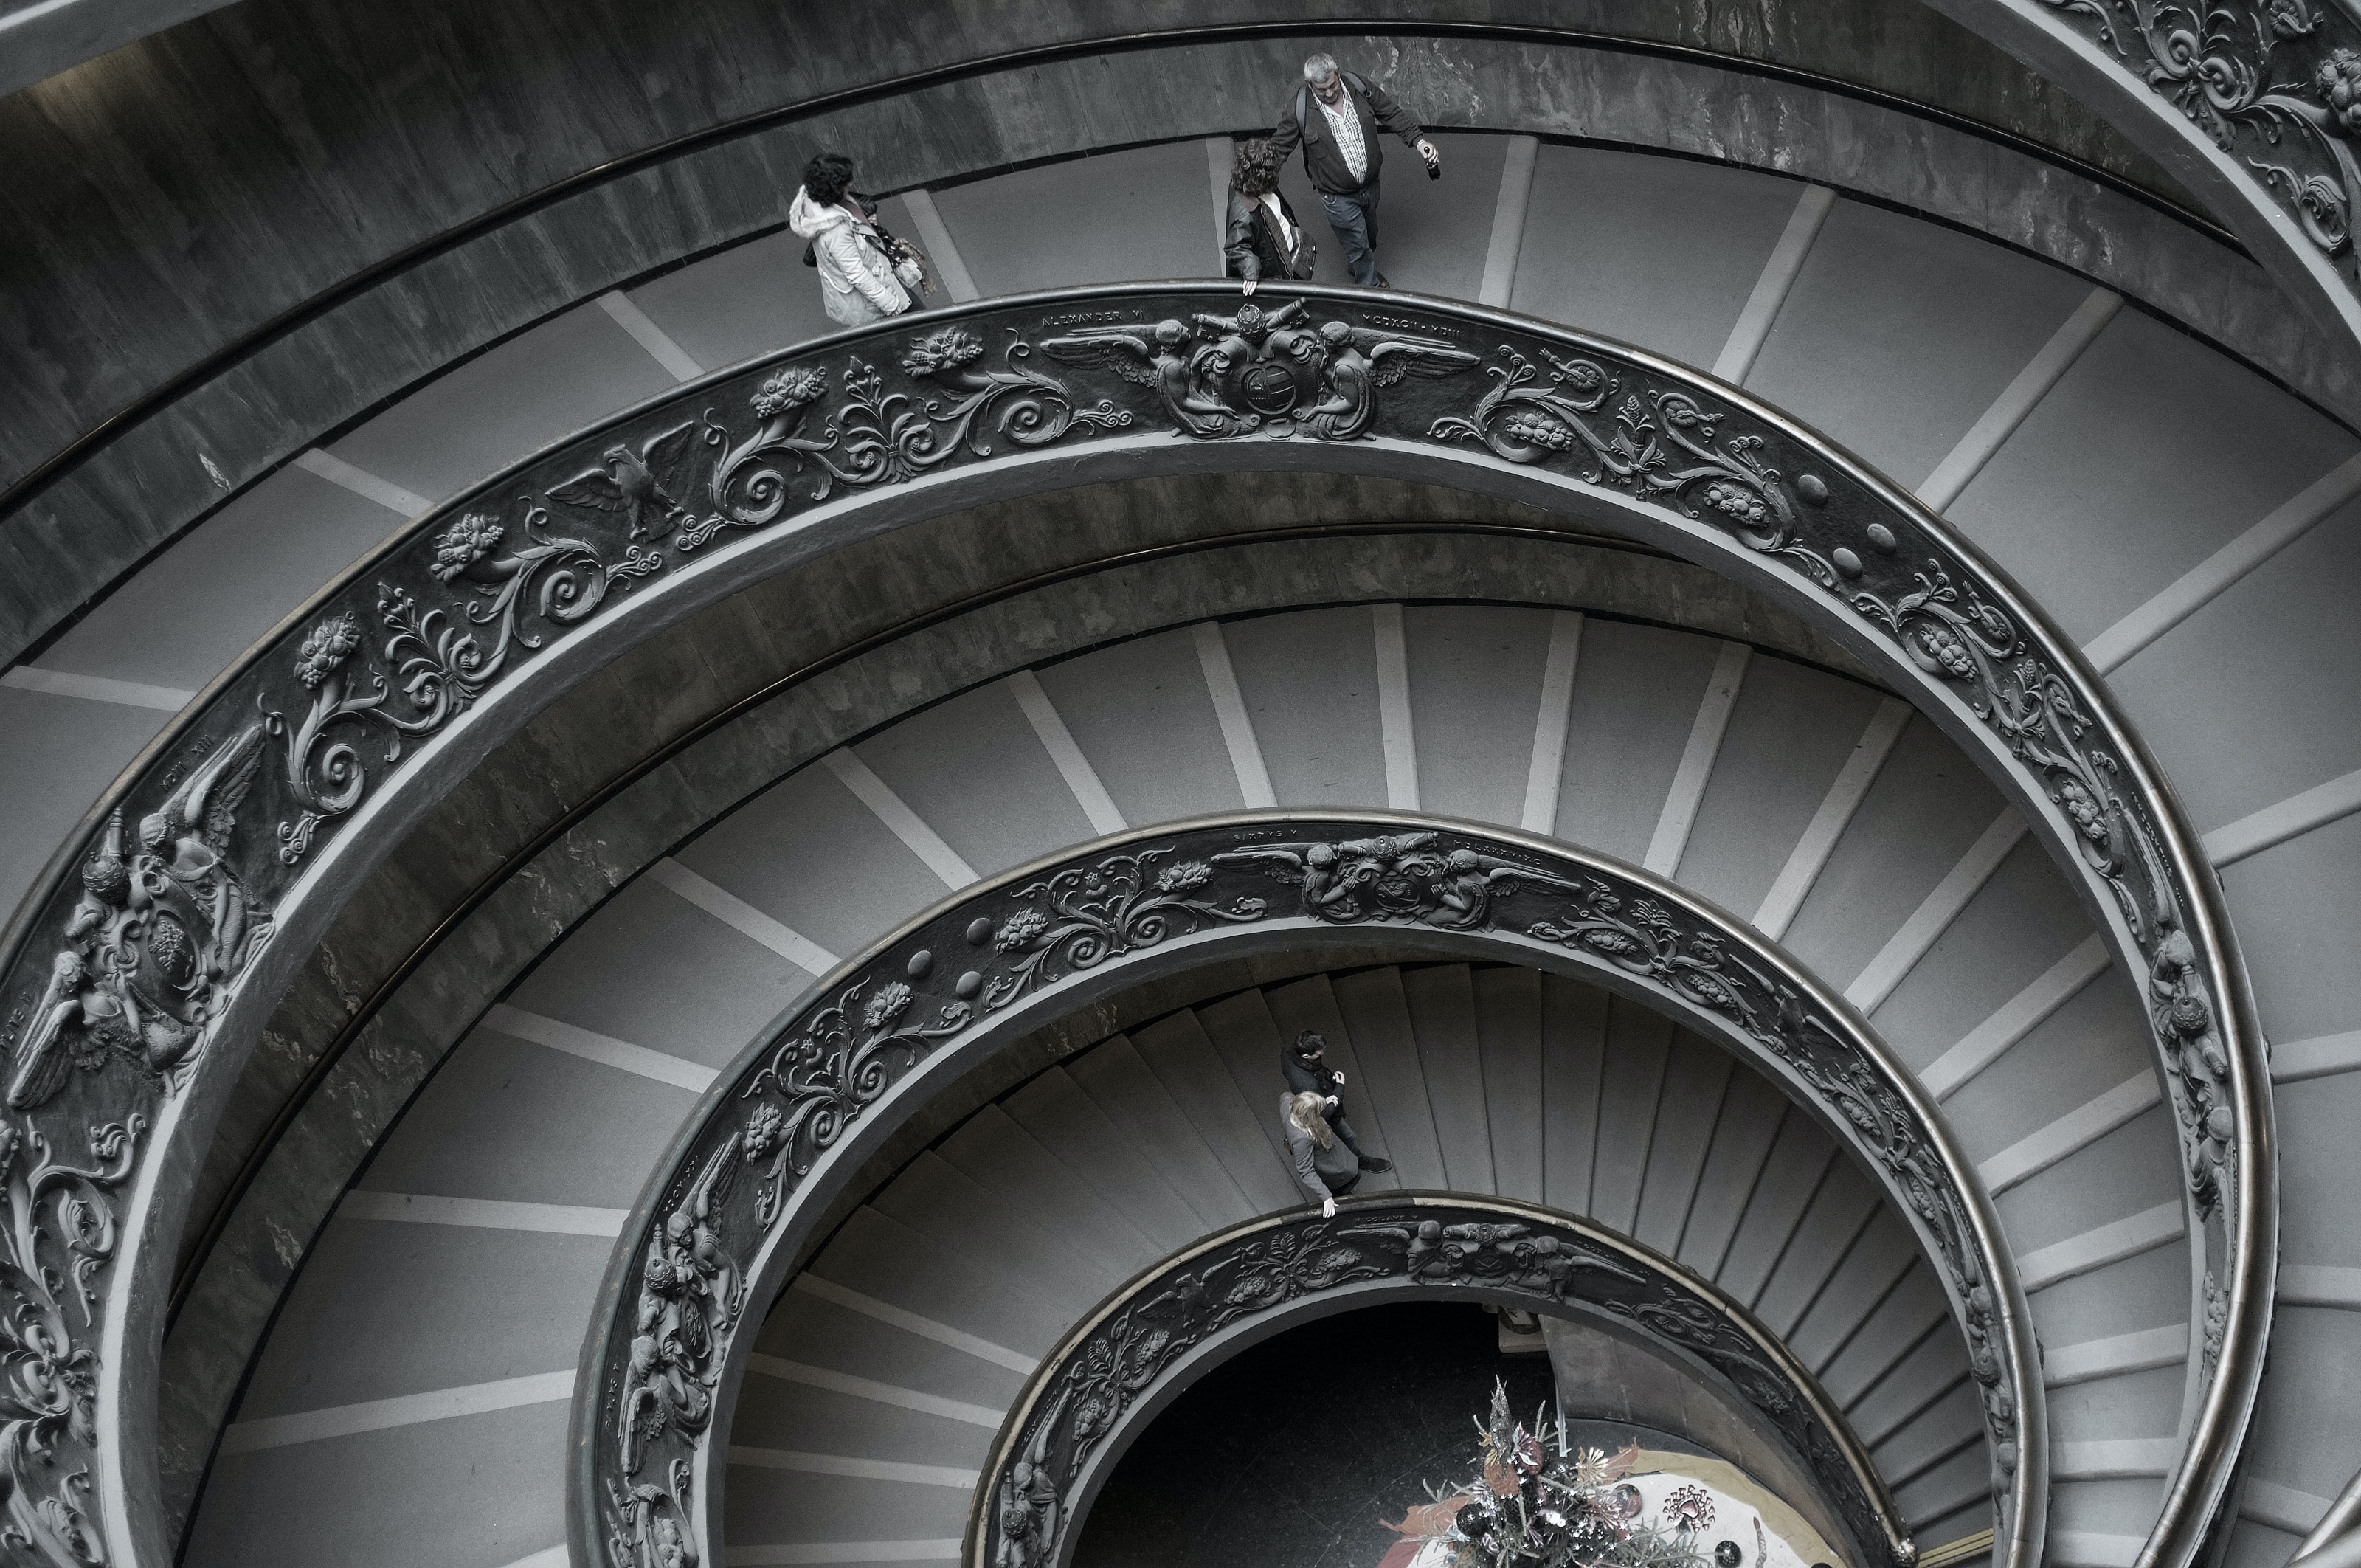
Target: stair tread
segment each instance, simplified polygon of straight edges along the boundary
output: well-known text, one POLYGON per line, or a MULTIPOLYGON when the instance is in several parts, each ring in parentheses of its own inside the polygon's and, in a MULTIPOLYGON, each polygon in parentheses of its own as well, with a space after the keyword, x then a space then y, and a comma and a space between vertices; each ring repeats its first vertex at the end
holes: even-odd
POLYGON ((1119 1035, 1068 1064, 1068 1071, 1097 1107, 1115 1123, 1210 1230, 1248 1218, 1257 1211, 1230 1172, 1208 1146, 1127 1036, 1119 1035))
POLYGON ((1752 1306, 1768 1327, 1783 1336, 1791 1335, 1800 1319, 1882 1207, 1871 1181, 1841 1152, 1836 1158, 1752 1306))
POLYGON ((1472 980, 1496 1190, 1505 1197, 1538 1203, 1545 1201, 1544 1163, 1542 976, 1533 970, 1489 965, 1475 970, 1472 980))
POLYGON ((1251 1107, 1235 1085, 1193 1012, 1185 1011, 1132 1033, 1140 1055, 1258 1213, 1289 1207, 1301 1202, 1291 1178, 1278 1163, 1259 1122, 1277 1115, 1278 1091, 1274 1091, 1262 1107, 1251 1107))
POLYGON ((1790 1114, 1783 1118, 1767 1157, 1757 1176, 1731 1243, 1714 1280, 1724 1289, 1743 1302, 1756 1298, 1836 1156, 1834 1142, 1805 1115, 1790 1114))
POLYGON ((1729 1054, 1684 1028, 1675 1032, 1645 1167, 1633 1234, 1643 1244, 1669 1255, 1677 1255, 1694 1206, 1736 1064, 1729 1054))
MULTIPOLYGON (((1222 1060, 1242 1100, 1257 1107, 1288 1088, 1280 1069, 1281 1036, 1262 992, 1254 989, 1194 1009, 1202 1030, 1222 1060)), ((1258 1116, 1257 1123, 1274 1158, 1284 1166, 1290 1162, 1276 1114, 1258 1116)))
POLYGON ((1004 1105, 1008 1114, 1111 1203, 1161 1251, 1182 1245, 1202 1232, 1202 1221, 1132 1140, 1126 1136, 1062 1067, 1042 1074, 1010 1096, 1004 1105))
POLYGON ((1880 1202, 1868 1225, 1825 1283, 1787 1336, 1791 1350, 1817 1373, 1827 1365, 1862 1324, 1865 1317, 1899 1282, 1921 1255, 1915 1234, 1891 1208, 1880 1202))
POLYGON ((1439 1190, 1450 1185, 1398 969, 1385 968, 1338 977, 1331 983, 1340 1015, 1361 1067, 1367 1101, 1377 1108, 1387 1131, 1388 1150, 1403 1188, 1439 1190))
POLYGON ((754 1365, 742 1382, 730 1425, 730 1445, 941 1466, 980 1467, 987 1461, 996 1431, 992 1428, 773 1376, 754 1365))
POLYGON ((856 1377, 917 1389, 967 1403, 1007 1409, 1022 1388, 1025 1375, 800 1289, 785 1290, 759 1330, 754 1348, 758 1353, 820 1366, 856 1377))
POLYGON ((1591 1212, 1605 1046, 1610 1003, 1607 993, 1554 974, 1544 974, 1542 981, 1543 1182, 1548 1205, 1580 1216, 1591 1212))
POLYGON ((1763 1075, 1750 1071, 1734 1074, 1727 1091, 1676 1255, 1680 1261, 1710 1279, 1719 1276, 1784 1119, 1792 1113, 1784 1091, 1763 1075))
POLYGON ((1086 1181, 1033 1137, 998 1105, 984 1106, 937 1146, 940 1157, 1066 1242, 1128 1277, 1161 1255, 1152 1240, 1086 1181))
POLYGON ((1619 997, 1609 1002, 1606 1053, 1601 1076, 1598 1141, 1589 1212, 1601 1223, 1624 1234, 1633 1234, 1675 1027, 1670 1020, 1619 997))
POLYGON ((1466 964, 1414 968, 1401 972, 1400 982, 1448 1184, 1455 1190, 1491 1194, 1498 1191, 1482 1057, 1478 1042, 1472 974, 1466 964))
POLYGON ((1817 1373, 1824 1387, 1839 1404, 1850 1406, 1883 1376, 1897 1368, 1904 1357, 1931 1332, 1949 1320, 1949 1303, 1943 1286, 1931 1265, 1917 1257, 1907 1273, 1817 1373))
POLYGON ((1033 1357, 1048 1353, 1075 1314, 1009 1268, 978 1262, 917 1232, 877 1209, 864 1205, 851 1214, 810 1267, 820 1277, 925 1319, 1033 1357))
POLYGON ((933 1151, 923 1151, 872 1200, 872 1206, 907 1227, 975 1260, 1013 1274, 1080 1312, 1122 1280, 1124 1274, 1071 1237, 1059 1234, 1040 1217, 1026 1212, 973 1180, 933 1151))
POLYGON ((963 1532, 972 1498, 967 1489, 839 1474, 815 1474, 733 1463, 729 1469, 729 1538, 733 1547, 879 1541, 957 1540, 963 1532))

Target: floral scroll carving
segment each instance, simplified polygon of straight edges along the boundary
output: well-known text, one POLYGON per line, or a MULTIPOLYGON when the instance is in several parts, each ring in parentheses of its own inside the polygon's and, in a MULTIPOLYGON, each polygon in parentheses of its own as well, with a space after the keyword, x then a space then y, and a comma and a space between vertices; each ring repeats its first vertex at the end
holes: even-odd
POLYGON ((1805 1003, 1794 987, 1732 950, 1723 937, 1680 918, 1653 898, 1631 898, 1602 880, 1591 879, 1559 916, 1529 927, 1531 936, 1598 955, 1623 971, 1646 977, 1731 1022, 1787 1066, 1853 1133, 1855 1145, 1872 1158, 1930 1239, 1951 1287, 1990 1436, 1995 1496, 2004 1496, 2018 1465, 2021 1450, 2017 1398, 1998 1344, 2004 1334, 1996 1287, 1980 1253, 1963 1188, 1948 1173, 1919 1117, 1889 1079, 1874 1071, 1823 1014, 1805 1003))
POLYGON ((1018 1403, 1020 1412, 980 1491, 964 1561, 977 1568, 1049 1568, 1079 1514, 1086 1470, 1137 1402, 1168 1369, 1226 1328, 1331 1292, 1383 1280, 1443 1290, 1472 1288, 1542 1309, 1586 1308, 1615 1316, 1718 1372, 1795 1450, 1861 1544, 1899 1564, 1915 1561, 1915 1549, 1851 1434, 1809 1379, 1736 1307, 1669 1262, 1563 1214, 1439 1193, 1345 1201, 1333 1221, 1304 1213, 1249 1223, 1128 1285, 1121 1298, 1045 1358, 1018 1403))
POLYGON ((2041 4, 2065 16, 2256 177, 2351 287, 2357 278, 2352 231, 2356 203, 2361 201, 2361 169, 2353 140, 2361 128, 2361 26, 2329 0, 2043 0, 2041 4))
MULTIPOLYGON (((1117 286, 899 323, 700 382, 459 497, 370 559, 173 723, 90 835, 27 901, 7 963, 7 1122, 23 1148, 76 1149, 110 1126, 133 1148, 211 1057, 214 1028, 275 933, 300 925, 293 904, 369 805, 569 640, 602 634, 631 605, 727 551, 803 526, 816 509, 1042 451, 1281 440, 1428 448, 1608 492, 1700 548, 1733 545, 1982 728, 1984 746, 2129 935, 2172 1093, 2217 1321, 2246 1337, 2232 1295, 2268 1238, 2232 1229, 2244 1194, 2268 1190, 2241 1168, 2257 1057, 2192 849, 2095 682, 1941 526, 1810 438, 1699 378, 1612 346, 1442 303, 1275 284, 1250 301, 1214 286, 1117 286)), ((787 1190, 888 1082, 959 1030, 1050 982, 1187 930, 1268 917, 1238 901, 1270 897, 1273 873, 1323 923, 1402 918, 1439 930, 1497 928, 1502 905, 1554 890, 1504 855, 1336 840, 1239 868, 1192 854, 1038 888, 1006 949, 938 958, 970 993, 911 974, 873 974, 835 988, 844 1016, 772 1065, 775 1128, 744 1122, 737 1170, 716 1180, 716 1213, 787 1190)), ((2323 49, 2341 21, 2277 0, 2257 17, 2281 39, 2248 109, 2215 108, 2236 128, 2277 123, 2286 148, 2340 139, 2361 70, 2323 49)), ((664 1562, 686 1519, 659 1457, 645 1458, 599 1530, 664 1562)), ((35 1490, 64 1508, 66 1477, 107 1464, 67 1427, 35 1490)), ((86 1275, 93 1291, 119 1288, 104 1256, 86 1275)), ((693 1408, 683 1382, 664 1432, 693 1408)), ((31 1298, 0 1281, 10 1311, 31 1298)))
MULTIPOLYGON (((1566 949, 1674 1003, 1717 1016, 1817 1096, 1927 1234, 1967 1337, 2004 1504, 2021 1480, 2023 1401, 2039 1398, 2036 1357, 1993 1232, 1975 1216, 1972 1182, 1873 1048, 1766 948, 1628 868, 1438 824, 1321 817, 1213 821, 1103 849, 962 900, 840 974, 721 1092, 636 1243, 643 1270, 604 1341, 595 1496, 613 1568, 652 1568, 663 1521, 694 1516, 681 1481, 692 1475, 729 1343, 743 1327, 745 1282, 822 1158, 928 1061, 1043 989, 1191 937, 1281 923, 1297 931, 1382 925, 1483 934, 1566 949)), ((1631 1287, 1642 1279, 1625 1257, 1519 1224, 1436 1225, 1421 1219, 1393 1231, 1364 1224, 1242 1255, 1230 1274, 1201 1270, 1128 1309, 1052 1396, 1062 1437, 1020 1447, 994 1484, 1003 1563, 1045 1563, 1066 1521, 1073 1460, 1180 1349, 1164 1317, 1177 1303, 1213 1332, 1235 1318, 1358 1278, 1391 1276, 1433 1285, 1477 1284, 1569 1299, 1594 1276, 1631 1287)), ((1625 1304, 1636 1322, 1701 1354, 1766 1409, 1803 1410, 1758 1352, 1719 1341, 1689 1305, 1638 1298, 1625 1304)), ((1836 1448, 1797 1427, 1799 1453, 1842 1465, 1836 1448)))
MULTIPOLYGON (((2230 1063, 2220 1028, 2220 1003, 2190 936, 2188 876, 2166 851, 2158 814, 2099 714, 2097 693, 1959 559, 1901 518, 1843 506, 1828 479, 1810 470, 1789 475, 1770 460, 1773 438, 1670 378, 1595 358, 1503 345, 1487 372, 1494 383, 1471 411, 1435 419, 1430 439, 1479 443, 1511 464, 1564 467, 1583 481, 1648 499, 1785 566, 1860 624, 1872 628, 1918 671, 1956 696, 2056 810, 2065 837, 2124 921, 2150 973, 2157 1051, 2171 1088, 2191 1202, 2219 1228, 2236 1178, 2236 1112, 2230 1102, 2230 1063)), ((2216 1273, 2208 1298, 2226 1314, 2227 1277, 2216 1273)))

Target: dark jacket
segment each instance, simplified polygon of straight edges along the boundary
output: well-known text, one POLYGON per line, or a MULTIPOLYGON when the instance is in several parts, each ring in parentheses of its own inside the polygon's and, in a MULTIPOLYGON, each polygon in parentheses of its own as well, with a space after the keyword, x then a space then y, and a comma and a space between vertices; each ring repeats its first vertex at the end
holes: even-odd
POLYGON ((1285 254, 1285 238, 1263 202, 1245 198, 1233 187, 1228 198, 1225 256, 1227 276, 1252 280, 1311 278, 1317 250, 1284 196, 1274 193, 1290 224, 1294 225, 1296 241, 1293 254, 1285 254))
POLYGON ((1317 1205, 1331 1197, 1349 1193, 1356 1186, 1360 1174, 1357 1160, 1341 1137, 1333 1138, 1329 1148, 1321 1148, 1310 1135, 1296 1125, 1290 1113, 1291 1096, 1282 1095, 1279 1103, 1282 1130, 1293 1177, 1308 1202, 1317 1205))
POLYGON ((1340 1075, 1323 1061, 1316 1066, 1305 1063, 1298 1054, 1292 1043, 1283 1043, 1280 1060, 1282 1074, 1290 1093, 1311 1092, 1327 1096, 1341 1096, 1340 1075))
POLYGON ((1376 134, 1381 129, 1393 133, 1413 147, 1423 136, 1416 120, 1385 90, 1350 72, 1343 72, 1347 99, 1359 117, 1367 157, 1367 180, 1356 182, 1345 163, 1316 99, 1306 83, 1289 98, 1270 139, 1275 160, 1282 161, 1301 144, 1307 173, 1317 190, 1333 194, 1349 194, 1378 181, 1383 153, 1376 134))

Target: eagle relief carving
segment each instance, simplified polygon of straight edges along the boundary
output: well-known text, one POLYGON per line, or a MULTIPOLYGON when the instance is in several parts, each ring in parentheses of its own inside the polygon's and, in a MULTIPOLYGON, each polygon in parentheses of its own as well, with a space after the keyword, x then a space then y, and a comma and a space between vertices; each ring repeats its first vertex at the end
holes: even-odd
POLYGON ((1178 430, 1197 438, 1214 439, 1257 433, 1283 436, 1299 431, 1323 440, 1354 440, 1368 434, 1377 416, 1379 392, 1412 376, 1432 378, 1457 374, 1478 364, 1480 357, 1434 337, 1384 331, 1331 319, 1313 329, 1306 323, 1306 302, 1295 300, 1268 312, 1249 302, 1230 316, 1200 313, 1157 322, 1090 327, 1043 342, 1043 351, 1065 364, 1113 369, 1124 378, 1157 390, 1178 430))

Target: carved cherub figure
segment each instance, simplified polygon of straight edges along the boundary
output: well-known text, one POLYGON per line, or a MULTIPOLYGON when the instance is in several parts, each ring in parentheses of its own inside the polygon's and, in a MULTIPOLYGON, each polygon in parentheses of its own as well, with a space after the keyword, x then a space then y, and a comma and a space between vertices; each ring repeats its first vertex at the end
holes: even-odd
POLYGON ((1042 350, 1061 362, 1083 367, 1110 368, 1135 384, 1157 389, 1172 421, 1185 433, 1203 439, 1245 433, 1260 426, 1259 415, 1232 410, 1202 389, 1201 370, 1209 345, 1193 342, 1191 328, 1176 318, 1155 323, 1089 328, 1042 342, 1042 350))
POLYGON ((110 1048, 131 1054, 150 1072, 171 1069, 188 1055, 216 1004, 220 987, 237 973, 270 927, 269 910, 251 898, 228 861, 237 810, 260 768, 266 730, 258 724, 198 764, 159 810, 140 819, 138 850, 126 855, 119 811, 82 869, 83 894, 63 929, 67 944, 53 958, 49 979, 15 1052, 5 1100, 20 1111, 44 1103, 62 1089, 73 1067, 95 1069, 110 1048))
POLYGON ((693 421, 651 437, 635 454, 626 443, 614 445, 603 454, 604 469, 594 468, 548 490, 550 499, 568 505, 627 515, 630 539, 635 542, 668 527, 687 510, 665 491, 657 471, 669 471, 681 456, 695 424, 693 421))
POLYGON ((79 944, 93 937, 104 943, 115 939, 115 929, 129 909, 133 885, 124 850, 124 817, 120 806, 111 815, 100 846, 85 861, 82 872, 83 893, 63 933, 68 943, 79 944))
POLYGON ((120 1023, 123 1010, 120 1001, 95 982, 87 959, 75 948, 63 948, 55 955, 49 981, 35 1007, 27 1031, 17 1046, 5 1101, 12 1109, 29 1110, 46 1102, 61 1090, 77 1062, 94 1061, 95 1040, 108 1023, 120 1023))
POLYGON ((691 1433, 703 1431, 711 1414, 710 1387, 719 1337, 735 1319, 741 1305, 739 1276, 712 1227, 714 1214, 729 1191, 738 1168, 741 1140, 733 1135, 714 1155, 648 1245, 622 1405, 620 1439, 626 1474, 636 1472, 643 1445, 668 1427, 691 1433))
POLYGON ((1394 385, 1411 375, 1433 379, 1460 372, 1480 363, 1479 356, 1455 348, 1440 340, 1353 327, 1345 322, 1332 320, 1322 324, 1318 334, 1325 351, 1321 398, 1303 419, 1304 428, 1313 435, 1329 440, 1354 440, 1367 434, 1376 414, 1376 389, 1394 385))
POLYGON ((1226 866, 1259 866, 1268 876, 1298 886, 1306 916, 1342 924, 1375 916, 1414 919, 1446 929, 1479 928, 1490 919, 1493 899, 1502 892, 1523 883, 1571 894, 1576 885, 1550 874, 1463 847, 1443 853, 1436 832, 1422 830, 1330 843, 1291 843, 1253 847, 1215 854, 1213 861, 1226 866))
POLYGON ((1003 1478, 996 1510, 1000 1531, 994 1555, 994 1568, 1040 1568, 1050 1561, 1056 1547, 1063 1500, 1050 1474, 1049 1446, 1071 1392, 1062 1392, 1038 1423, 1034 1438, 1003 1478))
POLYGON ((1448 1280, 1456 1272, 1455 1261, 1444 1242, 1444 1226, 1438 1221, 1430 1219, 1418 1222, 1414 1226, 1367 1225, 1352 1227, 1340 1232, 1340 1235, 1381 1237, 1400 1245, 1405 1250, 1405 1274, 1409 1278, 1438 1282, 1448 1280))
POLYGON ((269 933, 269 914, 256 905, 226 858, 235 831, 235 813, 253 784, 263 754, 264 727, 257 724, 194 768, 160 810, 143 818, 138 828, 142 850, 131 867, 132 881, 152 901, 170 914, 194 944, 188 980, 175 987, 192 995, 215 984, 242 968, 252 944, 269 933))

